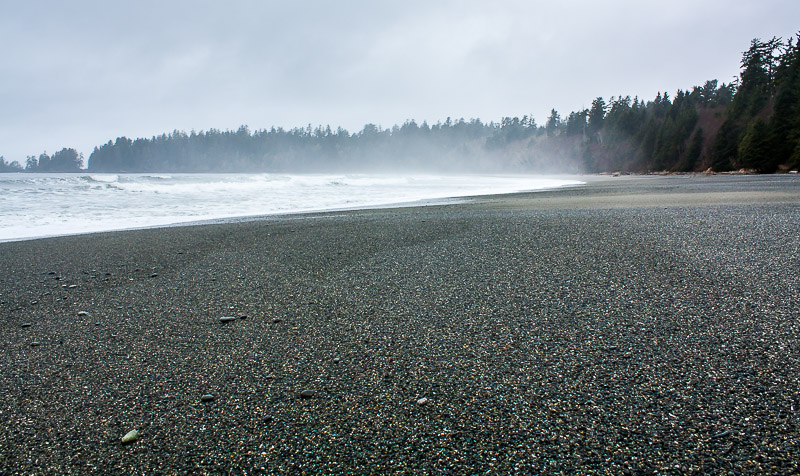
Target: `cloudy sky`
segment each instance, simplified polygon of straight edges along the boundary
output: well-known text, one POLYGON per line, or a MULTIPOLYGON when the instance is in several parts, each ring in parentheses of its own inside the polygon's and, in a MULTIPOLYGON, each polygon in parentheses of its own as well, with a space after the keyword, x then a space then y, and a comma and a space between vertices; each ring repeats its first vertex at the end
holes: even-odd
POLYGON ((531 114, 542 124, 553 107, 563 114, 589 106, 596 96, 628 95, 651 99, 660 91, 686 89, 712 78, 728 83, 738 74, 741 55, 753 38, 789 37, 800 31, 800 3, 796 0, 760 0, 746 1, 674 0, 666 3, 637 0, 505 0, 303 1, 240 0, 220 1, 139 0, 135 2, 0 0, 0 156, 23 163, 26 156, 73 146, 88 158, 94 147, 120 136, 147 137, 174 130, 236 129, 244 123, 252 129, 330 124, 355 132, 368 122, 388 127, 412 119, 434 123, 449 116, 489 120, 531 114))

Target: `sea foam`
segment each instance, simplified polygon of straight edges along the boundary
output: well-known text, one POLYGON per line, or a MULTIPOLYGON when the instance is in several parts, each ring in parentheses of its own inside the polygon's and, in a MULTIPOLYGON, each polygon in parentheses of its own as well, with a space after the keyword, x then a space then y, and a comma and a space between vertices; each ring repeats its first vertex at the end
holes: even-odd
POLYGON ((533 175, 389 175, 343 174, 315 175, 272 174, 0 174, 0 241, 158 226, 229 218, 408 204, 428 200, 540 190, 582 184, 579 180, 533 175))

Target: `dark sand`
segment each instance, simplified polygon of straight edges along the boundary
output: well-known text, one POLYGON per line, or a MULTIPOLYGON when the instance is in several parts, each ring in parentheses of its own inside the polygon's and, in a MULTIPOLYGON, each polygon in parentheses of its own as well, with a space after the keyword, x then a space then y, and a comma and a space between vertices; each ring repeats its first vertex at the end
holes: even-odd
POLYGON ((800 470, 800 182, 797 176, 728 177, 598 178, 583 188, 478 199, 465 204, 282 217, 238 223, 156 229, 0 243, 0 472, 7 474, 293 473, 566 474, 792 473, 800 470), (120 439, 133 428, 141 432, 138 441, 123 446, 120 439), (221 315, 248 317, 221 324, 221 315), (313 398, 300 398, 303 389, 314 390, 313 398))

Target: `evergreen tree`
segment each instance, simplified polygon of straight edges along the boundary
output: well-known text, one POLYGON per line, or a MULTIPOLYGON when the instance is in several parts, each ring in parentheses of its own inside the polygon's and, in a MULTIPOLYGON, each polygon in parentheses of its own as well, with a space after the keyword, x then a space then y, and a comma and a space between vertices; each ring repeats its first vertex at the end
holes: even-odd
POLYGON ((546 128, 546 133, 548 137, 557 136, 562 126, 561 117, 555 109, 551 109, 551 114, 548 118, 545 128, 546 128))
POLYGON ((765 107, 773 91, 775 73, 777 69, 778 59, 776 53, 781 43, 779 38, 773 38, 767 42, 763 42, 759 39, 752 40, 750 48, 744 53, 741 64, 743 69, 740 78, 739 90, 734 99, 732 112, 736 115, 746 118, 752 117, 765 107))
POLYGON ((571 112, 568 117, 566 123, 566 128, 565 132, 567 136, 573 136, 586 134, 588 110, 582 110, 584 111, 571 112))
POLYGON ((747 169, 752 169, 762 172, 774 172, 778 165, 772 160, 772 156, 769 145, 769 134, 767 124, 761 117, 754 119, 747 129, 738 147, 738 166, 747 169))
POLYGON ((45 152, 39 155, 38 160, 38 165, 36 170, 43 172, 50 172, 50 165, 51 159, 49 155, 45 152))
POLYGON ((777 92, 775 98, 772 117, 769 122, 770 140, 772 152, 777 163, 790 163, 794 152, 800 145, 800 33, 796 44, 790 39, 780 59, 780 63, 776 70, 775 80, 777 92))
POLYGON ((728 119, 722 124, 715 137, 712 146, 712 168, 716 171, 732 171, 738 159, 738 148, 741 132, 741 130, 735 121, 728 119))
MULTIPOLYGON (((644 128, 644 132, 643 137, 640 143, 638 163, 649 164, 651 162, 655 152, 656 146, 656 141, 659 133, 658 131, 659 127, 655 119, 651 117, 644 128)), ((653 169, 652 166, 646 166, 647 169, 653 169)))
POLYGON ((588 127, 589 133, 593 136, 602 130, 606 111, 606 105, 602 97, 597 97, 592 103, 592 105, 588 113, 588 127))
POLYGON ((685 160, 683 161, 678 169, 679 171, 688 172, 693 170, 699 158, 701 157, 704 140, 704 135, 703 128, 699 127, 695 131, 690 141, 686 154, 685 160))

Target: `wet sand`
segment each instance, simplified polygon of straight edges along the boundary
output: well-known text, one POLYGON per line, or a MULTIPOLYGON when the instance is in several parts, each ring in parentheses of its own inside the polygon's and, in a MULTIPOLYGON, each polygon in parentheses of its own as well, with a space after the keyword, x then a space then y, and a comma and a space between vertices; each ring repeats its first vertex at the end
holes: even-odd
POLYGON ((785 474, 800 471, 800 178, 793 176, 593 177, 584 188, 480 198, 462 204, 291 216, 230 223, 83 235, 0 244, 0 470, 3 474, 170 473, 375 473, 665 474, 684 473, 785 474), (123 446, 121 438, 135 428, 139 439, 123 446), (223 324, 221 316, 240 317, 223 324))

